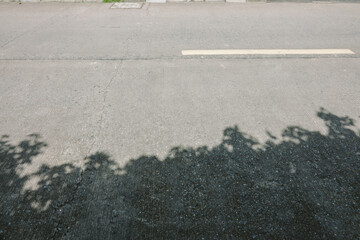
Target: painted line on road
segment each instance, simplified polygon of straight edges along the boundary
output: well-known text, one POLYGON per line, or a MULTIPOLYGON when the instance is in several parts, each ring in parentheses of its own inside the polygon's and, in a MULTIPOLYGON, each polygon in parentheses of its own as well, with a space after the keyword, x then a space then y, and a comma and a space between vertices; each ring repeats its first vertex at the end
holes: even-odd
POLYGON ((349 49, 227 49, 221 50, 182 50, 182 55, 186 56, 197 55, 326 55, 347 54, 356 54, 349 49))

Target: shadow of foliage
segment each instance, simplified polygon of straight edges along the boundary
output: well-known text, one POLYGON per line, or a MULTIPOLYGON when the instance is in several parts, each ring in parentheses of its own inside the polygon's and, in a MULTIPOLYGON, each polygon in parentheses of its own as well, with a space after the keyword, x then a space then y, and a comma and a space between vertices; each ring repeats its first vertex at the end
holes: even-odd
POLYGON ((297 126, 290 126, 283 131, 281 140, 268 133, 270 139, 262 145, 252 137, 240 131, 237 126, 225 128, 222 143, 211 149, 207 147, 192 148, 174 147, 162 161, 155 156, 145 156, 131 160, 122 168, 106 153, 98 152, 86 158, 82 169, 71 164, 66 164, 55 167, 41 166, 38 171, 30 175, 20 176, 18 170, 31 162, 47 145, 35 134, 17 145, 10 144, 7 136, 3 136, 0 141, 1 216, 0 223, 1 236, 11 239, 49 239, 53 238, 76 239, 257 239, 360 239, 360 138, 358 130, 354 131, 354 121, 348 117, 339 117, 321 108, 317 116, 324 121, 328 129, 328 134, 307 130, 297 126), (40 180, 38 190, 24 190, 25 182, 35 176, 40 180))

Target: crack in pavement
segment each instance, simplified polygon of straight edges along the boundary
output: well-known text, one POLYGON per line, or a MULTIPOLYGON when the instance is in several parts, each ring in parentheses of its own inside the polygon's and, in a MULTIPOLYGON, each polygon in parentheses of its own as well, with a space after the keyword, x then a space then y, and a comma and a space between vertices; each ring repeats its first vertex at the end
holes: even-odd
MULTIPOLYGON (((101 133, 102 128, 103 130, 104 124, 104 112, 106 105, 106 100, 108 91, 109 93, 109 88, 111 84, 117 75, 118 75, 120 67, 122 63, 121 61, 120 63, 115 66, 115 72, 105 87, 102 91, 103 97, 101 112, 100 118, 99 123, 100 121, 100 126, 97 131, 98 133, 96 134, 95 132, 94 136, 102 134, 101 133)), ((87 152, 87 153, 84 159, 85 161, 89 156, 93 149, 96 142, 96 137, 95 137, 87 152)), ((81 168, 79 186, 83 178, 84 167, 82 166, 81 168)))
MULTIPOLYGON (((104 112, 106 105, 106 101, 109 90, 109 88, 116 76, 117 76, 122 65, 122 62, 121 62, 115 66, 115 72, 113 76, 112 76, 110 80, 105 87, 103 91, 104 96, 103 97, 102 107, 101 111, 100 124, 99 133, 104 126, 104 112)), ((89 151, 88 154, 90 153, 89 151)), ((95 144, 95 141, 94 142, 95 144)))
MULTIPOLYGON (((71 195, 72 197, 58 206, 52 206, 55 212, 57 212, 66 206, 71 204, 75 199, 77 191, 82 183, 84 178, 84 174, 86 170, 84 166, 85 162, 88 158, 90 154, 93 150, 93 148, 96 142, 96 137, 91 144, 81 165, 80 170, 79 177, 76 182, 73 190, 71 195)), ((101 94, 103 94, 103 97, 100 120, 100 126, 97 131, 99 132, 93 135, 100 135, 102 130, 104 126, 104 112, 106 105, 106 99, 111 85, 117 75, 118 75, 121 64, 121 62, 115 66, 115 70, 111 78, 102 91, 101 94)), ((61 217, 59 217, 55 228, 52 232, 48 239, 54 239, 61 230, 65 230, 64 234, 68 233, 71 227, 75 225, 77 221, 76 219, 67 223, 63 221, 61 217)))

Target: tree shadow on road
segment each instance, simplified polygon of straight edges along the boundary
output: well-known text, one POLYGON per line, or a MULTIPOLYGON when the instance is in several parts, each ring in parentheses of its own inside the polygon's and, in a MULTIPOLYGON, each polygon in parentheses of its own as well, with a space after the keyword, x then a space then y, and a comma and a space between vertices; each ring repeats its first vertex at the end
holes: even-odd
POLYGON ((47 145, 35 134, 17 145, 10 144, 7 135, 0 140, 1 215, 0 224, 1 235, 11 239, 23 238, 113 239, 300 239, 360 239, 360 138, 358 130, 354 130, 354 121, 348 117, 339 117, 321 108, 317 115, 327 126, 328 134, 307 130, 297 126, 290 126, 283 131, 281 139, 277 139, 269 133, 269 140, 264 144, 258 143, 256 139, 240 131, 237 126, 225 128, 222 142, 214 148, 203 147, 195 148, 174 147, 166 158, 161 160, 155 156, 145 156, 130 160, 123 169, 106 153, 98 152, 86 158, 82 169, 69 163, 55 167, 41 166, 37 172, 23 176, 18 173, 20 168, 32 162, 47 145), (25 182, 35 176, 39 179, 38 190, 24 190, 25 182))

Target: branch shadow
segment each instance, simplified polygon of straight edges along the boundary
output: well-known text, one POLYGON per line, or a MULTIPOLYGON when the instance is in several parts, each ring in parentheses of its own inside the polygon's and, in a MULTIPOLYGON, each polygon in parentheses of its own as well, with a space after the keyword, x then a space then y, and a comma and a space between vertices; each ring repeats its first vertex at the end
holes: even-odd
POLYGON ((10 144, 8 135, 0 139, 0 178, 1 202, 0 235, 8 239, 49 239, 53 238, 76 239, 296 239, 360 239, 360 135, 358 130, 354 130, 354 121, 348 117, 339 117, 321 108, 316 115, 323 120, 328 129, 327 135, 295 126, 289 126, 284 130, 280 140, 268 132, 269 140, 263 145, 254 138, 240 131, 237 126, 226 128, 221 143, 213 148, 205 147, 193 148, 174 147, 166 158, 161 160, 155 156, 144 156, 131 160, 121 169, 108 153, 98 152, 85 158, 83 170, 69 163, 54 167, 43 165, 32 175, 19 176, 18 170, 31 162, 47 146, 38 135, 32 135, 17 145, 10 144), (39 180, 37 190, 24 190, 25 182, 35 175, 39 180))

